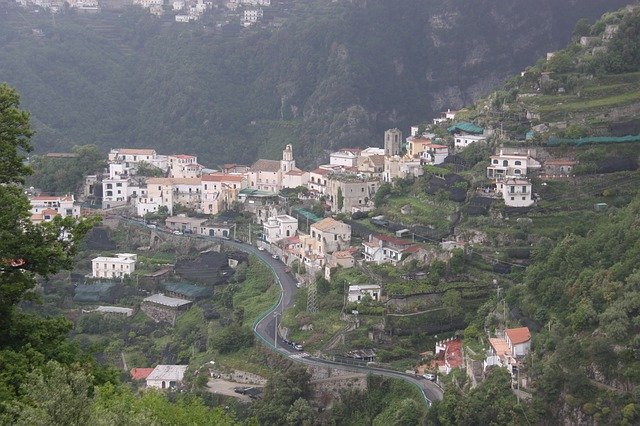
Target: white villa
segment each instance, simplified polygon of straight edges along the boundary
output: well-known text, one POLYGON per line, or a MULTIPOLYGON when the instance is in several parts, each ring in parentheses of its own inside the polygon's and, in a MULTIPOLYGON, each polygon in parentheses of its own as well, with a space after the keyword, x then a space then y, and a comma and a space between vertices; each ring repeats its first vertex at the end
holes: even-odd
POLYGON ((137 254, 121 253, 116 255, 116 257, 99 257, 92 259, 92 277, 97 278, 123 278, 128 275, 131 275, 135 270, 135 266, 137 258, 137 254))

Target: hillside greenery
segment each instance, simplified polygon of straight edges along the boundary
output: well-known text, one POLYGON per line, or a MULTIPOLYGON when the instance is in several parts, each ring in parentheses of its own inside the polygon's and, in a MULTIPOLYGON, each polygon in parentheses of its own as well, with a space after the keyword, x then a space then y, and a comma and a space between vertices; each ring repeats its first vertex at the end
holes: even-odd
POLYGON ((447 2, 412 0, 400 2, 385 0, 337 2, 325 1, 296 3, 295 14, 278 30, 257 27, 244 30, 237 36, 222 36, 200 26, 161 22, 138 8, 92 15, 60 14, 53 20, 45 13, 28 13, 6 5, 0 15, 0 41, 3 46, 0 75, 22 92, 24 105, 31 111, 37 133, 33 141, 37 152, 67 151, 76 145, 96 144, 102 152, 119 146, 152 147, 163 153, 184 152, 197 154, 205 165, 214 165, 232 161, 249 163, 258 157, 277 158, 286 143, 292 143, 302 164, 315 163, 324 149, 346 146, 380 145, 384 128, 405 127, 449 107, 454 108, 468 103, 546 51, 559 47, 570 37, 570 30, 579 16, 593 19, 607 9, 623 5, 626 0, 568 2, 552 0, 537 0, 515 7, 507 0, 466 4, 453 0, 447 2), (41 38, 32 31, 34 27, 43 31, 41 38))

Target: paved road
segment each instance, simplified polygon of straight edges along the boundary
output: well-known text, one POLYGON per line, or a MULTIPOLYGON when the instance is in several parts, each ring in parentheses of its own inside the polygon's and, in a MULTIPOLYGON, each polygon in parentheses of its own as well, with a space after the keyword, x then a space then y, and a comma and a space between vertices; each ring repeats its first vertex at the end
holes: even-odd
POLYGON ((285 343, 279 336, 274 340, 276 322, 276 316, 278 316, 293 303, 293 295, 297 289, 295 279, 286 271, 283 263, 274 259, 267 253, 247 244, 230 241, 224 241, 226 245, 255 255, 271 267, 282 289, 282 296, 277 305, 275 306, 258 321, 254 325, 254 332, 264 345, 295 361, 309 365, 329 367, 344 370, 380 375, 400 379, 415 385, 421 390, 428 405, 433 401, 442 400, 443 394, 442 389, 434 383, 416 375, 367 366, 349 365, 329 359, 314 357, 305 353, 301 353, 285 343))
POLYGON ((254 255, 269 266, 282 290, 280 300, 264 316, 254 323, 254 332, 260 341, 267 347, 296 362, 314 366, 327 367, 344 370, 378 375, 400 379, 412 384, 420 389, 427 404, 431 405, 431 401, 442 401, 443 395, 442 389, 433 382, 416 375, 373 367, 346 364, 329 359, 314 357, 297 351, 279 338, 275 339, 276 316, 279 320, 281 313, 293 304, 293 296, 297 289, 294 277, 285 270, 286 266, 281 261, 273 259, 270 254, 265 251, 260 251, 254 246, 244 243, 208 236, 204 238, 221 242, 228 247, 254 255))

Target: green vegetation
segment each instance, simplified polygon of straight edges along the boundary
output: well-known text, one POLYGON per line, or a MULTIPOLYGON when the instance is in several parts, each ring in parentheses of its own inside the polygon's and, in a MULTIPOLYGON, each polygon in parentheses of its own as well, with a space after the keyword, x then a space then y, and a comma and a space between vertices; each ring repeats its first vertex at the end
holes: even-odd
POLYGON ((31 158, 31 165, 34 172, 27 180, 27 184, 35 187, 46 193, 55 194, 72 194, 77 193, 84 181, 84 179, 87 175, 94 174, 103 170, 105 166, 104 156, 95 145, 73 146, 72 153, 76 157, 64 158, 35 156, 31 158))
POLYGON ((293 143, 299 163, 314 164, 322 150, 343 146, 366 146, 379 139, 383 129, 397 126, 404 128, 437 113, 441 109, 470 100, 474 94, 490 89, 490 83, 516 71, 543 47, 568 39, 568 30, 580 16, 594 18, 610 7, 622 6, 627 1, 581 2, 567 6, 551 0, 536 0, 511 9, 500 4, 447 4, 453 20, 434 14, 434 4, 420 0, 406 0, 396 5, 385 1, 340 2, 324 1, 293 2, 291 16, 280 29, 246 28, 236 37, 221 35, 208 25, 164 25, 137 6, 120 13, 105 9, 98 15, 59 14, 53 22, 48 14, 28 13, 28 26, 21 10, 8 6, 0 17, 0 43, 3 47, 0 75, 21 90, 25 104, 32 113, 37 134, 34 141, 37 152, 68 151, 75 145, 96 144, 103 151, 124 145, 151 146, 163 153, 186 152, 197 154, 204 165, 231 162, 249 163, 256 158, 277 158, 285 144, 293 143), (512 41, 516 36, 537 41, 516 46, 512 41), (44 37, 34 37, 33 28, 42 30, 44 37), (467 33, 473 32, 475 43, 468 43, 467 33), (434 40, 416 44, 415 40, 434 40))

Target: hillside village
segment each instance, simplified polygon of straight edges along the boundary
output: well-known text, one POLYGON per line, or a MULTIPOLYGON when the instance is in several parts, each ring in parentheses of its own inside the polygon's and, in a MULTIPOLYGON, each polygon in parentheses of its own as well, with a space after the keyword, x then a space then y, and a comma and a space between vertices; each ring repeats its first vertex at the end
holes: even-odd
MULTIPOLYGON (((532 319, 513 305, 513 293, 522 292, 523 271, 554 241, 569 234, 585 234, 582 224, 622 210, 637 194, 638 136, 615 131, 617 123, 633 129, 638 97, 619 107, 609 128, 601 122, 602 103, 571 99, 578 87, 565 86, 566 74, 551 69, 565 52, 556 52, 505 85, 514 93, 500 90, 465 110, 446 110, 433 119, 411 126, 406 136, 398 127, 384 131, 378 144, 364 148, 342 148, 328 154, 329 162, 306 170, 296 164, 295 146, 286 144, 279 159, 259 159, 252 164, 200 165, 197 153, 159 153, 153 148, 111 147, 105 159, 106 169, 87 176, 76 194, 44 194, 36 188, 28 188, 33 223, 46 223, 70 217, 101 215, 118 244, 94 245, 86 251, 96 257, 84 258, 73 279, 73 308, 80 306, 79 321, 91 314, 130 322, 139 312, 154 322, 175 329, 197 306, 225 326, 233 321, 246 326, 245 310, 236 308, 248 299, 234 300, 242 282, 252 280, 252 297, 273 296, 269 269, 260 269, 246 253, 224 246, 229 241, 270 254, 298 283, 297 299, 290 310, 282 313, 277 333, 289 343, 302 342, 307 352, 345 360, 361 366, 383 366, 415 374, 442 386, 463 383, 476 388, 495 366, 507 371, 517 398, 530 401, 536 388, 533 358, 537 334, 553 326, 532 319), (548 103, 558 101, 558 109, 574 101, 585 109, 571 109, 568 121, 557 120, 548 103), (223 317, 209 305, 212 299, 220 300, 233 320, 223 317)), ((191 341, 176 355, 155 357, 180 363, 143 367, 147 360, 137 352, 131 378, 152 388, 174 388, 182 381, 192 354, 208 344, 209 337, 191 341)), ((600 36, 579 36, 577 57, 603 53, 619 27, 607 23, 600 36)), ((595 367, 588 380, 597 387, 624 393, 629 385, 615 380, 605 380, 595 367)), ((622 85, 637 84, 638 72, 626 74, 622 85)), ((48 153, 50 157, 74 160, 73 153, 48 153)), ((270 300, 246 311, 257 316, 270 300)), ((581 91, 585 92, 597 78, 590 78, 581 91)), ((215 367, 207 367, 210 375, 220 374, 215 367)))
MULTIPOLYGON (((574 159, 545 155, 539 162, 535 156, 541 150, 535 147, 489 148, 492 133, 472 123, 456 121, 454 112, 448 111, 431 126, 414 125, 406 139, 400 129, 390 129, 383 134, 381 147, 345 148, 329 154, 329 162, 309 171, 297 168, 292 145, 285 146, 280 160, 260 159, 251 165, 229 164, 213 167, 202 166, 194 154, 160 154, 151 148, 117 148, 110 151, 107 158, 108 168, 102 173, 87 176, 78 196, 31 195, 32 221, 36 223, 51 221, 56 217, 78 217, 98 211, 107 217, 119 217, 145 224, 151 232, 164 232, 179 238, 217 238, 223 240, 243 240, 267 252, 290 268, 309 294, 317 293, 317 277, 330 280, 351 269, 367 270, 367 265, 418 266, 417 272, 408 272, 419 279, 434 261, 447 263, 462 253, 469 253, 473 245, 457 232, 440 236, 428 227, 416 228, 414 223, 393 224, 383 215, 370 216, 384 200, 380 195, 399 183, 427 178, 440 182, 438 191, 459 202, 471 196, 476 204, 499 202, 506 208, 527 210, 539 199, 529 177, 571 178, 574 159), (467 179, 451 171, 460 168, 464 152, 479 147, 490 153, 478 187, 469 189, 467 179), (224 219, 228 212, 248 214, 255 235, 237 233, 239 223, 224 219)), ((526 327, 498 331, 490 338, 488 357, 477 364, 462 357, 460 336, 439 342, 430 357, 414 368, 419 375, 431 371, 445 374, 465 365, 474 381, 481 381, 482 371, 493 365, 503 366, 513 374, 515 386, 518 368, 531 343, 531 335, 526 327)), ((76 301, 118 300, 101 294, 112 294, 118 282, 136 275, 137 254, 120 252, 114 256, 102 255, 92 259, 91 284, 79 286, 76 301)), ((140 309, 152 318, 171 324, 196 301, 212 297, 210 288, 185 282, 179 284, 164 284, 164 290, 141 300, 140 309)), ((347 286, 344 305, 366 312, 395 299, 394 289, 375 280, 347 286)), ((89 312, 131 316, 132 308, 100 305, 89 312)), ((375 361, 375 350, 363 357, 362 353, 345 351, 345 357, 375 361)), ((406 288, 404 297, 424 290, 406 288)), ((410 213, 412 207, 408 203, 399 210, 410 213)), ((526 387, 527 379, 523 374, 520 387, 526 387)), ((157 269, 160 280, 167 269, 157 269)), ((406 308, 396 307, 395 313, 407 312, 406 308)), ((64 157, 64 152, 50 155, 64 157)))
POLYGON ((36 12, 42 10, 53 14, 62 13, 69 10, 85 14, 99 13, 104 10, 123 10, 125 6, 138 6, 158 18, 165 20, 170 19, 176 23, 187 24, 202 21, 207 25, 213 23, 216 28, 229 32, 259 24, 279 26, 288 14, 293 2, 284 0, 272 3, 271 0, 177 0, 166 3, 162 0, 133 0, 128 2, 91 0, 16 0, 17 4, 25 9, 36 12))

